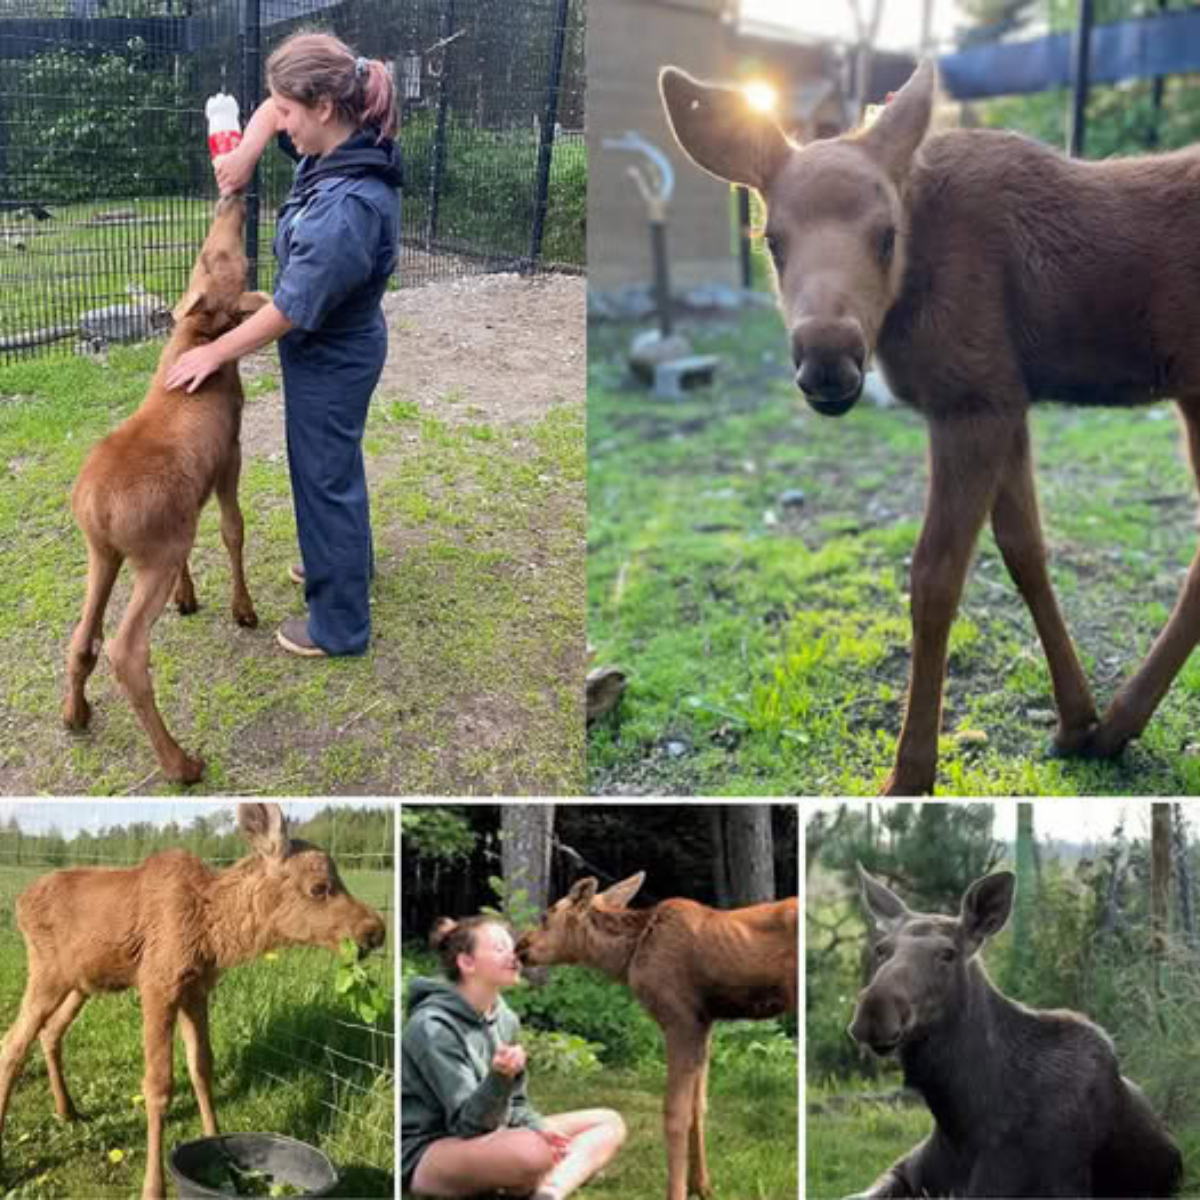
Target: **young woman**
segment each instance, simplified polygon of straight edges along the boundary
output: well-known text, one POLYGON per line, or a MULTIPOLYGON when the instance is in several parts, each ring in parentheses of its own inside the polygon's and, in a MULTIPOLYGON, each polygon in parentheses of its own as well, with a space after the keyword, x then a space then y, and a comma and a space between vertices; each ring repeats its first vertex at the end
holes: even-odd
POLYGON ((402 1038, 401 1115, 401 1189, 432 1197, 465 1197, 497 1192, 541 1200, 561 1200, 572 1193, 614 1157, 625 1139, 625 1125, 618 1112, 596 1108, 542 1118, 530 1105, 526 1092, 526 1053, 518 1043, 520 1023, 499 993, 519 980, 520 969, 510 931, 496 918, 481 915, 457 923, 443 917, 431 938, 448 981, 415 979, 409 990, 408 1018, 402 1038))
POLYGON ((168 375, 167 386, 194 391, 217 367, 279 338, 289 466, 303 567, 291 572, 304 586, 309 616, 285 620, 276 637, 285 649, 306 657, 363 654, 370 637, 369 585, 374 569, 362 440, 370 397, 380 378, 387 351, 387 329, 379 303, 396 264, 400 229, 401 151, 391 139, 396 127, 396 101, 391 74, 382 62, 358 57, 341 41, 327 34, 300 33, 284 41, 267 62, 270 96, 251 118, 239 147, 213 164, 222 193, 243 189, 272 135, 287 134, 280 144, 300 159, 293 187, 279 214, 274 249, 279 266, 272 303, 223 336, 182 356, 168 375))

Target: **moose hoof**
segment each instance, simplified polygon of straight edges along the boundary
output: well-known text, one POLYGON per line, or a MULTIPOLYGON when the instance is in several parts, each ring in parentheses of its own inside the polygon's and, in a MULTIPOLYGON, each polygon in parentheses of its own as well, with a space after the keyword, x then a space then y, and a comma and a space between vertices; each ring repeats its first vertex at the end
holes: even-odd
POLYGON ((233 609, 233 617, 238 625, 247 628, 257 628, 259 621, 256 613, 252 606, 244 609, 233 609))
POLYGON ((164 767, 164 774, 170 781, 185 784, 191 784, 200 780, 204 772, 204 763, 202 759, 192 757, 182 753, 178 762, 169 767, 164 767))
POLYGON ((77 704, 69 698, 63 702, 61 713, 64 724, 68 730, 75 732, 83 732, 88 728, 92 714, 91 705, 83 698, 77 704))

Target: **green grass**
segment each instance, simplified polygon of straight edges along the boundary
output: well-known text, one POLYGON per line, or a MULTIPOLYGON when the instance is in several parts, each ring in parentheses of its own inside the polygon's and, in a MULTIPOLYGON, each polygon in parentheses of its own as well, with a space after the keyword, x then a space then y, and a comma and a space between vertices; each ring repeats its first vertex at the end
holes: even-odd
MULTIPOLYGON (((696 350, 722 356, 716 386, 679 404, 657 401, 631 382, 624 367, 630 329, 594 327, 589 338, 589 636, 599 663, 621 665, 631 678, 619 712, 594 730, 589 742, 589 791, 717 795, 868 794, 877 790, 890 766, 902 712, 909 663, 908 564, 921 524, 926 477, 924 424, 908 410, 861 406, 839 421, 809 411, 795 390, 779 317, 768 310, 690 330, 696 350), (799 506, 781 503, 791 488, 804 492, 799 506)), ((1196 544, 1196 500, 1176 426, 1165 405, 1123 412, 1042 405, 1032 419, 1052 578, 1099 704, 1104 705, 1148 650, 1171 606, 1196 544)), ((1030 619, 987 533, 983 539, 951 641, 938 791, 964 795, 1194 794, 1200 785, 1200 658, 1183 670, 1146 732, 1115 764, 1048 759, 1053 704, 1045 661, 1030 619)))
MULTIPOLYGON (((710 1076, 710 1100, 706 1133, 707 1156, 715 1194, 728 1200, 796 1200, 798 1176, 795 1064, 788 1070, 781 1066, 756 1075, 752 1084, 741 1071, 729 1081, 715 1065, 710 1076)), ((618 1200, 659 1196, 666 1186, 666 1157, 662 1125, 662 1100, 666 1074, 660 1067, 606 1071, 585 1081, 562 1076, 542 1076, 531 1079, 531 1096, 538 1110, 546 1114, 587 1107, 610 1107, 620 1112, 628 1128, 627 1142, 616 1160, 580 1194, 591 1200, 618 1200)))
MULTIPOLYGON (((326 951, 301 947, 226 971, 210 1002, 215 1105, 222 1132, 279 1131, 319 1147, 335 1162, 344 1179, 336 1194, 350 1198, 394 1195, 393 961, 391 951, 366 961, 390 1003, 374 1034, 360 1025, 335 992, 336 957, 326 951)), ((9 1197, 127 1197, 139 1194, 146 1162, 140 1012, 134 991, 92 999, 68 1033, 64 1054, 67 1083, 85 1120, 67 1125, 55 1119, 41 1052, 35 1045, 14 1095, 4 1133, 0 1194, 9 1197)), ((11 899, 46 869, 22 868, 0 871, 0 1026, 6 1029, 16 1016, 25 979, 24 945, 13 924, 11 899)), ((180 1044, 176 1043, 174 1096, 164 1133, 164 1149, 203 1135, 180 1044)), ((344 871, 346 884, 359 898, 382 908, 391 908, 392 878, 390 872, 344 871)))
MULTIPOLYGON (((297 554, 286 458, 280 444, 246 456, 240 498, 247 525, 246 574, 261 622, 257 631, 236 628, 228 614, 229 573, 214 503, 205 510, 191 562, 202 610, 186 619, 169 607, 153 631, 152 667, 159 708, 178 741, 208 764, 199 791, 278 794, 570 793, 582 790, 582 727, 578 679, 583 641, 584 435, 581 405, 563 403, 520 430, 519 444, 481 423, 459 426, 392 394, 375 397, 365 440, 377 560, 371 649, 364 658, 301 663, 276 648, 273 632, 282 618, 302 611, 302 598, 286 573, 297 554)), ((161 780, 147 739, 102 659, 88 686, 96 715, 86 736, 70 736, 59 723, 66 646, 83 602, 87 552, 69 512, 69 490, 89 448, 139 403, 160 347, 113 348, 106 364, 73 358, 37 359, 0 370, 0 791, 15 793, 117 793, 179 790, 161 780)), ((278 406, 277 378, 269 373, 250 380, 247 424, 257 405, 278 406)), ((113 630, 129 592, 126 569, 110 606, 106 629, 113 630)))

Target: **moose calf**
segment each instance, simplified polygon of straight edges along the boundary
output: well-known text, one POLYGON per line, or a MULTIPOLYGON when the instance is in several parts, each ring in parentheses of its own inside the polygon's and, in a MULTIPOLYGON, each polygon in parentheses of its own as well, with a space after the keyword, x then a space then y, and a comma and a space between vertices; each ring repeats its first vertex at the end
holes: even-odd
POLYGON ((629 910, 626 906, 644 883, 643 871, 599 893, 594 877, 581 880, 543 916, 540 927, 519 939, 516 952, 523 963, 534 965, 574 963, 593 967, 628 985, 661 1027, 666 1044, 667 1078, 664 1118, 668 1160, 667 1200, 686 1200, 690 1194, 706 1199, 712 1195, 705 1153, 704 1134, 712 1024, 719 1019, 768 1019, 795 1010, 797 997, 798 905, 796 898, 723 911, 683 898, 668 899, 644 910, 629 910))
POLYGON ((978 534, 988 518, 1008 570, 1030 611, 1045 651, 1059 718, 1054 745, 1063 754, 1112 758, 1140 734, 1200 637, 1200 554, 1193 560, 1176 607, 1145 662, 1099 716, 1049 581, 1031 463, 1027 413, 1035 399, 1122 406, 1175 397, 1196 471, 1200 471, 1200 345, 1194 335, 1200 219, 1193 198, 1200 160, 1196 149, 1147 158, 1081 163, 1016 134, 989 130, 950 131, 927 137, 936 78, 926 62, 866 130, 800 147, 733 89, 706 85, 669 66, 660 74, 662 96, 677 139, 694 161, 714 175, 759 189, 767 206, 766 241, 772 255, 799 388, 818 414, 841 417, 856 404, 869 357, 876 354, 893 391, 929 422, 931 472, 924 525, 911 564, 913 654, 906 712, 885 794, 930 793, 935 781, 948 638, 978 534))
POLYGON ((921 1094, 935 1118, 934 1132, 870 1186, 864 1197, 1167 1197, 1175 1194, 1183 1178, 1180 1152, 1136 1085, 1121 1076, 1112 1043, 1101 1028, 1069 1011, 1034 1011, 1006 997, 991 984, 977 955, 986 940, 1004 927, 1013 901, 1015 876, 1003 871, 978 880, 964 893, 958 918, 912 912, 892 891, 859 867, 862 896, 878 932, 873 943, 875 974, 859 999, 849 1034, 879 1055, 898 1053, 906 1084, 921 1094))
POLYGON ((92 716, 84 687, 98 660, 105 610, 123 560, 129 559, 135 571, 133 591, 116 634, 104 645, 114 673, 152 742, 165 777, 187 784, 200 779, 204 762, 185 753, 166 728, 156 705, 149 669, 150 631, 173 593, 181 614, 196 612, 197 604, 188 564, 201 509, 215 489, 221 511, 221 534, 230 558, 233 580, 232 614, 238 624, 253 628, 258 623, 243 571, 243 520, 237 497, 241 462, 240 435, 243 395, 236 362, 223 365, 191 396, 165 388, 165 375, 184 352, 216 338, 270 301, 263 292, 245 293, 247 262, 242 246, 246 202, 239 193, 219 199, 212 226, 192 272, 188 290, 173 313, 176 323, 144 402, 132 416, 93 448, 75 483, 72 500, 75 519, 87 539, 89 558, 87 593, 82 616, 72 638, 67 663, 68 691, 62 706, 63 720, 70 730, 85 730, 92 716))
POLYGON ((17 921, 26 943, 28 976, 20 1013, 0 1048, 0 1136, 14 1085, 35 1037, 41 1039, 57 1115, 64 1120, 78 1116, 62 1075, 62 1038, 89 998, 135 987, 141 998, 145 1065, 143 1085, 148 1126, 143 1200, 163 1198, 162 1130, 172 1091, 172 1046, 176 1019, 180 1023, 190 1078, 206 1137, 218 1134, 211 1087, 212 1057, 208 1027, 208 997, 222 969, 285 945, 320 945, 336 951, 342 939, 353 938, 363 955, 384 944, 385 926, 379 913, 349 895, 329 854, 305 842, 290 838, 282 812, 277 804, 242 804, 238 808, 239 828, 256 853, 219 874, 185 851, 162 851, 133 869, 89 868, 58 870, 38 880, 17 899, 17 921))

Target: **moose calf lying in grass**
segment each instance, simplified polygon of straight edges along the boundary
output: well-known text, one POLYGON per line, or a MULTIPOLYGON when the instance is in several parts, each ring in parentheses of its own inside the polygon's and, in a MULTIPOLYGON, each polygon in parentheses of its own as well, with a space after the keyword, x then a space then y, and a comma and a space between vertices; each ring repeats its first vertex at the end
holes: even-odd
POLYGON ((155 702, 149 667, 150 631, 173 593, 181 614, 196 612, 197 603, 188 563, 202 508, 215 489, 221 511, 221 534, 229 555, 233 578, 232 614, 237 624, 255 628, 258 619, 246 586, 243 567, 243 520, 237 496, 241 464, 240 436, 243 394, 236 362, 221 367, 191 396, 165 388, 165 375, 183 352, 218 337, 271 299, 262 292, 245 293, 247 262, 242 246, 246 201, 237 193, 219 199, 212 225, 192 273, 188 291, 174 311, 176 324, 144 401, 134 414, 93 448, 75 483, 71 506, 88 543, 89 563, 87 593, 82 616, 72 638, 67 663, 68 691, 62 706, 63 720, 70 730, 85 730, 92 718, 84 687, 98 660, 105 610, 122 563, 128 558, 135 571, 133 590, 118 630, 104 646, 115 675, 152 742, 164 775, 173 782, 192 783, 201 777, 204 762, 185 753, 166 728, 155 702))
POLYGON ((976 540, 988 519, 1009 572, 1028 607, 1045 652, 1057 710, 1056 753, 1111 758, 1139 736, 1200 637, 1200 553, 1193 560, 1173 612, 1146 659, 1100 717, 1050 584, 1035 489, 1027 417, 1034 400, 1127 407, 1170 396, 1177 401, 1195 473, 1200 471, 1200 350, 1193 313, 1200 310, 1200 212, 1193 201, 1200 161, 1196 148, 1155 157, 1089 163, 1071 160, 1029 139, 996 130, 956 130, 928 136, 935 80, 926 62, 867 129, 802 147, 789 140, 770 117, 751 109, 740 91, 700 83, 673 67, 662 70, 661 91, 674 132, 685 151, 711 174, 759 189, 767 206, 765 237, 773 259, 798 385, 814 410, 825 416, 845 415, 859 399, 868 360, 876 354, 893 391, 928 420, 931 464, 925 519, 911 567, 912 660, 906 712, 885 794, 911 795, 933 791, 948 641, 976 540))
POLYGON ((143 1200, 163 1198, 162 1131, 172 1092, 173 1035, 177 1019, 180 1023, 189 1072, 205 1136, 219 1134, 212 1098, 212 1057, 208 1027, 208 998, 222 969, 284 945, 320 945, 336 951, 344 938, 353 939, 363 955, 383 944, 386 930, 380 914, 349 895, 329 854, 305 842, 290 839, 282 812, 277 804, 242 804, 238 808, 239 828, 256 853, 218 874, 186 851, 162 851, 133 869, 79 868, 56 871, 38 880, 17 899, 17 920, 27 948, 27 981, 19 1015, 0 1047, 0 1136, 15 1082, 35 1037, 41 1040, 57 1114, 63 1120, 78 1116, 63 1078, 61 1050, 64 1035, 87 1001, 97 994, 137 988, 141 1000, 145 1065, 143 1085, 148 1128, 143 1200))
POLYGON ((575 963, 596 968, 628 985, 664 1031, 668 1078, 664 1114, 668 1161, 667 1200, 687 1200, 688 1195, 712 1196, 705 1153, 704 1132, 712 1025, 718 1019, 768 1019, 795 1010, 797 997, 798 901, 794 898, 725 911, 680 898, 665 900, 648 909, 630 910, 626 907, 645 881, 643 871, 599 893, 595 878, 582 879, 544 915, 540 928, 521 937, 516 950, 521 962, 532 965, 575 963))
POLYGON ((907 1085, 921 1094, 935 1118, 934 1133, 886 1171, 865 1193, 864 1197, 1167 1197, 1175 1194, 1183 1178, 1180 1152, 1136 1085, 1121 1076, 1112 1043, 1102 1029, 1072 1011, 1034 1011, 1004 996, 990 982, 977 956, 986 939, 1004 927, 1012 904, 1015 876, 1003 871, 976 881, 965 893, 958 918, 912 912, 892 891, 859 867, 862 895, 877 930, 873 945, 876 973, 861 994, 849 1033, 879 1055, 897 1053, 907 1085))

